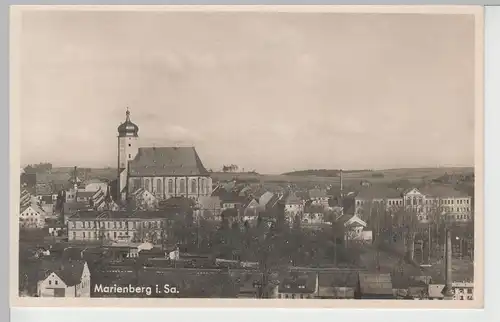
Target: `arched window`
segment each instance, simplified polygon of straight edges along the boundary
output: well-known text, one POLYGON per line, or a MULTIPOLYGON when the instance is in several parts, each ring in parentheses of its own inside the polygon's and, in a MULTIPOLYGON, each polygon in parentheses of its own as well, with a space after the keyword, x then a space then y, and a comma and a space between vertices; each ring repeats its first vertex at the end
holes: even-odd
POLYGON ((185 184, 185 179, 180 179, 180 193, 185 193, 185 188, 186 182, 185 184))
POLYGON ((173 181, 174 180, 170 179, 168 181, 168 193, 172 193, 174 192, 173 185, 173 181))
POLYGON ((162 193, 162 181, 161 179, 157 179, 157 182, 156 193, 161 195, 162 193))
POLYGON ((191 191, 192 193, 196 193, 197 191, 197 184, 196 179, 192 179, 191 182, 191 191))
POLYGON ((145 179, 144 188, 145 190, 149 191, 150 189, 149 183, 149 179, 145 179))

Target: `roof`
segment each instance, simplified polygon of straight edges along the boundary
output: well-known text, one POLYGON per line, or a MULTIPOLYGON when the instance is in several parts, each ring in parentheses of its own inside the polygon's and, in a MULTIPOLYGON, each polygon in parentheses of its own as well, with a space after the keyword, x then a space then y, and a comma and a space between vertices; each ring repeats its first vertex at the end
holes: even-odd
POLYGON ((80 284, 82 275, 85 265, 85 261, 79 260, 71 260, 69 261, 52 259, 50 260, 40 261, 40 272, 41 274, 40 279, 44 279, 52 273, 54 273, 62 279, 67 286, 72 286, 80 284))
POLYGON ((317 189, 313 189, 309 190, 309 198, 323 198, 327 197, 327 194, 325 190, 317 189))
POLYGON ((360 290, 363 295, 393 295, 392 284, 391 274, 377 274, 363 273, 359 273, 359 278, 360 290))
POLYGON ((266 191, 265 193, 260 196, 259 200, 259 204, 263 206, 264 206, 273 198, 274 194, 272 192, 266 191))
POLYGON ((375 185, 364 189, 360 190, 357 196, 356 195, 356 199, 376 199, 397 198, 401 198, 401 192, 395 189, 389 188, 385 186, 379 185, 375 185))
POLYGON ((87 203, 77 202, 67 202, 65 203, 64 204, 64 212, 65 214, 69 214, 77 212, 77 211, 89 209, 89 207, 87 203))
POLYGON ((147 147, 145 148, 139 148, 138 152, 135 158, 129 162, 129 172, 131 176, 184 176, 199 175, 206 176, 210 175, 203 165, 194 147, 147 147))
POLYGON ((221 208, 221 201, 219 197, 217 196, 202 196, 198 198, 198 204, 201 209, 207 209, 212 210, 221 208))
POLYGON ((454 198, 461 197, 468 197, 468 194, 462 191, 460 191, 456 189, 451 186, 443 185, 428 185, 417 189, 423 194, 427 196, 446 198, 447 197, 456 197, 454 198))
POLYGON ((355 271, 339 271, 337 272, 332 272, 322 273, 324 272, 318 274, 318 281, 320 287, 350 287, 354 288, 357 286, 358 278, 358 273, 355 271))
POLYGON ((279 286, 278 293, 314 293, 316 289, 316 273, 293 274, 282 279, 281 280, 279 286))
POLYGON ((428 287, 428 293, 430 298, 444 298, 444 296, 442 293, 443 290, 445 286, 444 284, 430 284, 428 287))
POLYGON ((46 204, 53 204, 53 201, 52 196, 48 195, 44 195, 42 196, 41 197, 41 201, 42 201, 46 204))
POLYGON ((290 204, 288 205, 295 204, 302 204, 302 200, 294 193, 291 193, 287 196, 286 200, 286 204, 290 204))
POLYGON ((164 219, 171 216, 172 214, 171 212, 163 211, 135 211, 131 212, 123 211, 99 211, 89 210, 87 211, 79 211, 75 214, 69 218, 70 220, 85 219, 89 220, 104 219, 144 219, 159 220, 164 219))

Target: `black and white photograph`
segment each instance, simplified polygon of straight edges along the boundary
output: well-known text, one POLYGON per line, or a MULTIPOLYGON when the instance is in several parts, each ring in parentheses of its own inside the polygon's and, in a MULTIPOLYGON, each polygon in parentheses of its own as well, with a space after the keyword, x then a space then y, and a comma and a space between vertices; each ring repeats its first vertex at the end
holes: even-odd
POLYGON ((92 306, 96 297, 102 304, 175 306, 179 299, 234 299, 219 305, 265 305, 269 307, 347 306, 391 308, 406 302, 405 307, 481 308, 483 299, 482 259, 482 151, 482 11, 476 7, 458 7, 218 6, 13 6, 11 10, 11 143, 12 201, 10 217, 14 250, 13 296, 20 305, 69 305, 92 306))

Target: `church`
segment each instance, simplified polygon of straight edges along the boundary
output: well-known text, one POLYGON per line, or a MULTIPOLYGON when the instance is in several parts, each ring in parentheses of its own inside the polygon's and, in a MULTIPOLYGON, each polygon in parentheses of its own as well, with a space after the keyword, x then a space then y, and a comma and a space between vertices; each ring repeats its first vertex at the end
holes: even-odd
POLYGON ((159 200, 182 196, 193 199, 203 196, 210 196, 212 191, 212 180, 194 147, 139 147, 139 127, 131 121, 129 112, 127 108, 125 121, 118 126, 118 180, 117 180, 119 199, 123 202, 137 190, 142 188, 150 192, 159 200))

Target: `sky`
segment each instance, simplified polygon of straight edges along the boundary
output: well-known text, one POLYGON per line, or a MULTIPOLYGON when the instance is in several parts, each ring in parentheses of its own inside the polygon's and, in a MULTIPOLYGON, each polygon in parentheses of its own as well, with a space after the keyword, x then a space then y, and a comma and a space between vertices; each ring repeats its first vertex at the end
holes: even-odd
POLYGON ((206 168, 217 170, 224 164, 236 164, 242 169, 266 173, 280 173, 303 169, 369 169, 448 166, 472 166, 474 162, 474 17, 466 15, 231 12, 113 12, 49 11, 25 11, 22 21, 20 69, 21 109, 21 164, 50 162, 55 166, 116 167, 118 125, 125 120, 126 107, 130 109, 132 121, 139 126, 141 146, 195 146, 206 168))

